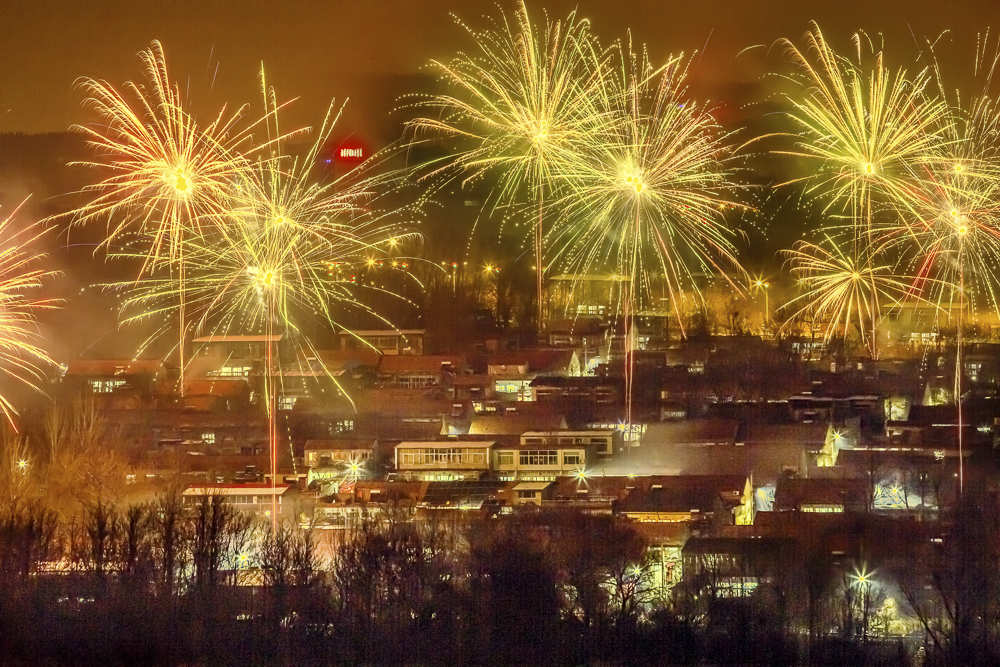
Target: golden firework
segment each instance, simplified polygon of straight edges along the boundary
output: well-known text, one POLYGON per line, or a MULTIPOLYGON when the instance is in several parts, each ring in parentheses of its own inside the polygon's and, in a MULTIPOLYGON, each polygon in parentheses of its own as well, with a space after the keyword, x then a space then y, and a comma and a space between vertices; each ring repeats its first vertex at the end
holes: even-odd
POLYGON ((486 205, 491 211, 499 206, 535 205, 533 220, 539 327, 542 323, 542 284, 545 267, 542 244, 544 201, 551 196, 558 164, 570 159, 571 145, 594 119, 587 114, 584 99, 598 88, 602 57, 587 22, 572 11, 564 20, 533 21, 523 1, 511 17, 502 12, 488 27, 478 31, 455 19, 466 30, 476 47, 447 61, 431 61, 431 67, 441 79, 445 92, 420 98, 412 105, 427 114, 407 123, 417 138, 428 134, 447 143, 446 153, 423 166, 422 180, 443 184, 460 177, 465 184, 491 179, 491 193, 486 205))
POLYGON ((824 236, 821 244, 800 240, 793 249, 784 252, 792 274, 798 282, 800 294, 781 307, 788 315, 784 328, 805 315, 822 324, 826 342, 835 336, 847 337, 855 331, 863 344, 871 348, 873 344, 869 337, 887 308, 900 302, 910 293, 911 283, 906 277, 896 275, 892 263, 878 263, 876 258, 866 253, 857 258, 851 249, 844 250, 831 236, 824 236))
POLYGON ((623 283, 632 296, 624 295, 636 308, 667 295, 680 322, 679 306, 683 292, 697 293, 702 276, 719 276, 739 291, 743 272, 735 242, 738 236, 726 219, 729 210, 745 207, 737 197, 738 183, 732 135, 717 122, 711 108, 690 97, 686 86, 691 57, 671 57, 663 68, 654 68, 644 53, 636 53, 629 44, 616 47, 617 68, 604 78, 604 91, 590 98, 589 114, 601 120, 598 127, 575 140, 572 160, 561 166, 558 177, 565 193, 551 205, 559 214, 558 223, 550 234, 554 263, 567 272, 583 275, 610 271, 625 278, 623 283))
POLYGON ((912 199, 912 173, 943 141, 942 122, 947 112, 946 105, 926 90, 931 80, 930 70, 926 67, 911 73, 905 68, 892 69, 886 64, 884 50, 861 31, 852 35, 853 58, 845 57, 834 50, 815 22, 805 36, 805 48, 801 49, 788 39, 781 40, 798 70, 787 77, 794 89, 783 97, 790 108, 786 115, 794 130, 795 148, 774 152, 803 159, 807 162, 809 174, 784 183, 804 183, 806 195, 825 199, 823 211, 847 218, 858 234, 870 232, 873 215, 883 199, 906 204, 912 199))
POLYGON ((250 139, 250 127, 238 127, 244 108, 229 114, 225 105, 208 124, 201 126, 185 108, 178 86, 171 80, 162 45, 155 41, 139 54, 147 78, 143 84, 128 82, 119 89, 107 81, 83 77, 78 83, 86 95, 85 106, 94 111, 101 121, 94 125, 77 125, 97 155, 94 160, 74 163, 93 168, 101 179, 84 187, 88 201, 69 213, 77 224, 101 219, 109 223, 105 244, 113 243, 122 233, 137 232, 149 237, 151 243, 143 269, 150 270, 162 259, 174 261, 186 234, 197 233, 206 217, 221 212, 246 163, 241 150, 250 139))
POLYGON ((742 206, 735 198, 735 166, 731 135, 716 121, 711 108, 695 100, 686 89, 691 58, 677 55, 660 68, 652 66, 644 50, 635 51, 630 42, 615 44, 615 67, 602 76, 601 92, 588 97, 587 116, 597 121, 573 141, 572 159, 560 165, 561 196, 553 202, 559 221, 550 233, 553 261, 568 273, 580 276, 609 271, 620 277, 618 298, 625 328, 626 423, 630 423, 634 339, 634 316, 644 304, 662 297, 668 299, 683 332, 684 325, 680 307, 684 291, 698 294, 701 275, 722 277, 737 292, 742 279, 732 280, 731 274, 743 275, 735 244, 736 235, 725 219, 728 208, 742 206))
POLYGON ((0 286, 0 377, 6 378, 5 387, 0 393, 0 412, 16 431, 15 419, 17 411, 9 395, 9 383, 26 386, 37 391, 42 391, 41 384, 45 378, 45 371, 55 365, 45 348, 45 341, 39 330, 37 316, 42 311, 58 307, 58 300, 36 297, 37 290, 59 273, 42 266, 46 255, 37 249, 36 244, 51 229, 38 222, 17 230, 14 219, 26 199, 0 221, 0 286))

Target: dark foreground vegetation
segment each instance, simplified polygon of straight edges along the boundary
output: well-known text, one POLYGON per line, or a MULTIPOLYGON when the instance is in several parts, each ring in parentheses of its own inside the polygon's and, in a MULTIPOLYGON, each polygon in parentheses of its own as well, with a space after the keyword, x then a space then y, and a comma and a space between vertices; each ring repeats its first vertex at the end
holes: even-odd
POLYGON ((657 577, 648 546, 632 526, 611 516, 529 512, 468 523, 415 521, 403 510, 372 516, 353 531, 311 531, 287 526, 274 531, 213 498, 187 507, 172 493, 153 503, 120 508, 101 502, 89 503, 79 518, 64 520, 38 502, 10 502, 0 517, 0 652, 6 664, 320 664, 324 663, 497 664, 642 664, 995 664, 1000 653, 996 515, 983 510, 982 498, 968 503, 938 556, 913 557, 906 573, 881 572, 884 582, 893 577, 907 602, 917 632, 901 637, 883 611, 883 586, 858 586, 815 554, 790 552, 750 596, 726 598, 706 567, 668 590, 657 577))

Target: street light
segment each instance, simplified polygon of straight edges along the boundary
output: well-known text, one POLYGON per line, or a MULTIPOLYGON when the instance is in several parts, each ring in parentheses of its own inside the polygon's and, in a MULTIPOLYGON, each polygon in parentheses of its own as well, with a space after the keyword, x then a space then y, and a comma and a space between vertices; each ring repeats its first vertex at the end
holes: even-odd
POLYGON ((769 320, 769 282, 762 277, 757 277, 752 284, 753 290, 759 293, 763 291, 765 302, 765 309, 762 327, 762 331, 766 329, 767 323, 769 320))
POLYGON ((849 576, 852 586, 858 588, 865 587, 866 591, 874 582, 874 570, 869 571, 866 565, 862 565, 860 569, 856 567, 852 573, 849 576))

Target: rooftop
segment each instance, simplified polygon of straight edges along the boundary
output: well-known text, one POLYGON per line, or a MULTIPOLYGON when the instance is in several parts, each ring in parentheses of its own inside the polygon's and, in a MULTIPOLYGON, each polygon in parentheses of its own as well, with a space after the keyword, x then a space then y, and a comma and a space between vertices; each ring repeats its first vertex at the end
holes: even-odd
POLYGON ((161 359, 77 359, 69 362, 66 373, 68 375, 125 375, 154 374, 164 366, 161 359))
POLYGON ((554 482, 536 481, 530 482, 521 482, 516 484, 513 488, 514 491, 541 491, 547 489, 554 482))
POLYGON ((193 338, 193 343, 226 343, 279 342, 283 339, 283 334, 272 334, 268 335, 212 335, 193 338))
POLYGON ((279 484, 274 487, 267 483, 248 483, 244 484, 208 484, 188 486, 181 494, 187 496, 202 496, 219 495, 223 496, 244 495, 281 495, 289 490, 291 485, 279 484))
POLYGON ((446 440, 444 441, 407 441, 399 442, 396 446, 397 449, 408 449, 412 448, 431 449, 446 449, 467 447, 468 448, 490 448, 496 443, 491 441, 468 441, 446 440))
POLYGON ((453 369, 458 369, 465 363, 461 356, 453 355, 386 355, 381 358, 378 368, 381 373, 422 372, 440 372, 444 366, 449 366, 453 369))

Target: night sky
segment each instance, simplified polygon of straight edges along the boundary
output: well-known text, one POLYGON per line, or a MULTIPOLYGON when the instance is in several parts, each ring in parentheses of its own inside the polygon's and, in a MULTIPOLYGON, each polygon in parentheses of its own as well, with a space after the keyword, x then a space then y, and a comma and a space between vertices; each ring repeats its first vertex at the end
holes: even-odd
MULTIPOLYGON (((312 123, 331 97, 352 97, 353 110, 345 121, 361 134, 384 134, 396 125, 387 115, 394 96, 419 86, 419 67, 432 57, 444 57, 465 42, 448 15, 452 10, 474 25, 482 13, 495 13, 493 1, 267 2, 192 2, 56 1, 6 2, 2 12, 4 28, 0 46, 0 131, 44 132, 65 130, 71 123, 88 119, 72 81, 82 74, 118 82, 140 76, 136 53, 156 37, 164 43, 175 78, 189 83, 191 103, 214 108, 221 102, 256 101, 256 75, 262 59, 282 98, 301 97, 289 119, 297 123, 312 123)), ((956 44, 969 43, 969 49, 955 49, 969 63, 976 33, 1000 18, 1000 4, 988 1, 942 2, 938 0, 841 0, 836 2, 699 0, 689 1, 572 2, 553 0, 529 5, 559 16, 576 6, 592 21, 596 32, 609 40, 631 27, 638 38, 650 44, 652 55, 702 47, 708 39, 707 54, 697 77, 715 98, 725 97, 734 84, 754 83, 765 70, 764 52, 736 59, 737 53, 747 45, 771 43, 780 36, 801 37, 810 19, 816 19, 843 46, 850 31, 858 27, 886 34, 891 50, 902 63, 912 54, 913 35, 935 34, 950 27, 956 44)))
MULTIPOLYGON (((0 133, 64 132, 74 123, 94 122, 94 115, 81 107, 82 93, 72 85, 78 76, 104 78, 116 85, 143 78, 136 54, 155 38, 163 42, 173 78, 184 86, 188 105, 199 115, 216 112, 221 104, 259 103, 258 74, 262 60, 281 99, 299 98, 283 116, 285 127, 317 124, 331 98, 352 100, 338 127, 339 138, 352 135, 373 146, 398 138, 404 112, 391 113, 399 94, 426 91, 433 83, 420 71, 430 58, 448 58, 456 49, 469 47, 468 37, 449 17, 452 10, 473 26, 483 25, 482 15, 497 13, 492 1, 258 2, 32 1, 6 2, 0 12, 3 28, 0 48, 0 133)), ((948 80, 962 83, 956 72, 970 71, 977 33, 992 23, 1000 29, 1000 3, 927 0, 839 0, 835 2, 700 0, 696 1, 638 0, 627 2, 549 0, 528 3, 534 18, 544 9, 561 18, 576 5, 605 41, 622 36, 630 26, 636 39, 647 43, 654 61, 671 52, 706 48, 691 77, 697 94, 729 107, 723 119, 752 137, 768 106, 759 104, 774 90, 763 82, 766 72, 789 67, 780 50, 755 49, 737 56, 750 45, 770 45, 784 35, 799 41, 814 18, 837 48, 846 50, 850 33, 859 27, 884 35, 895 64, 911 64, 917 38, 952 30, 944 57, 955 59, 948 80)), ((65 139, 9 138, 0 144, 0 200, 8 204, 34 192, 24 214, 39 217, 65 209, 66 194, 81 187, 82 169, 65 167, 67 161, 84 157, 82 142, 67 153, 65 139)), ((94 306, 78 290, 114 268, 96 263, 91 256, 92 239, 78 230, 69 245, 50 256, 50 263, 66 272, 59 284, 75 306, 58 313, 81 333, 68 338, 88 347, 116 328, 106 317, 95 323, 91 314, 106 312, 107 306, 94 306)), ((752 268, 775 265, 775 250, 799 238, 804 221, 787 196, 762 212, 747 240, 746 262, 752 268)), ((781 180, 768 172, 774 161, 759 160, 754 166, 760 183, 781 180)))

